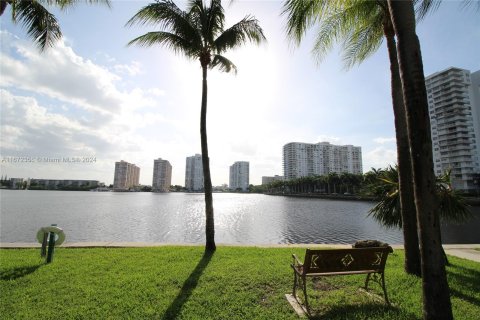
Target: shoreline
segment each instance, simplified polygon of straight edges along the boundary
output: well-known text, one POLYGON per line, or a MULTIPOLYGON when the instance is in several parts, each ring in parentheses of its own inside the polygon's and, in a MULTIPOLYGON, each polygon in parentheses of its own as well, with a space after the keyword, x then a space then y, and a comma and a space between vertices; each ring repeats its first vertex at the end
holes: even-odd
MULTIPOLYGON (((204 243, 169 243, 147 242, 73 242, 71 243, 66 243, 55 247, 58 248, 131 248, 179 246, 204 246, 204 243)), ((305 244, 238 244, 218 243, 216 247, 235 247, 280 248, 351 248, 353 244, 317 244, 313 243, 305 244)), ((24 242, 10 243, 2 242, 0 245, 0 249, 16 249, 41 248, 41 243, 22 243, 24 242)), ((442 246, 446 249, 480 249, 480 243, 478 244, 443 244, 442 246)), ((389 244, 394 249, 403 249, 403 244, 389 244)))
MULTIPOLYGON (((145 248, 178 247, 203 247, 205 244, 191 243, 156 243, 134 242, 73 242, 60 245, 56 248, 75 249, 93 249, 97 248, 110 249, 133 248, 145 248)), ((309 248, 314 249, 330 248, 335 249, 342 249, 351 248, 352 244, 269 244, 217 244, 217 248, 228 247, 258 248, 273 249, 290 248, 305 249, 309 248)), ((480 263, 480 244, 444 244, 443 247, 446 254, 480 263)), ((42 245, 38 243, 0 243, 0 250, 15 250, 39 249, 42 245)), ((395 250, 404 250, 403 244, 392 244, 391 247, 395 250)))
POLYGON ((330 194, 308 193, 304 194, 286 193, 281 194, 279 193, 265 193, 265 195, 274 196, 299 197, 297 198, 313 198, 333 200, 343 200, 358 201, 373 202, 376 200, 372 197, 367 197, 354 195, 330 194))
MULTIPOLYGON (((325 194, 313 193, 301 194, 283 193, 285 194, 277 193, 264 193, 265 195, 274 196, 284 196, 288 197, 307 198, 325 199, 332 200, 343 200, 356 201, 373 202, 377 201, 372 197, 369 197, 353 195, 345 195, 339 194, 335 195, 331 194, 325 194)), ((480 206, 480 198, 472 197, 464 197, 466 204, 473 206, 480 206)))

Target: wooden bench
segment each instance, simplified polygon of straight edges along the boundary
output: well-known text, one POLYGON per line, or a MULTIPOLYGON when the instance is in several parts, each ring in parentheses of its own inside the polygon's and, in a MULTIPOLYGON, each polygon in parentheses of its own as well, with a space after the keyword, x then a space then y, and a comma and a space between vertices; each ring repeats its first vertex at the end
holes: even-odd
POLYGON ((294 253, 292 266, 294 273, 293 296, 298 300, 296 294, 297 287, 300 287, 299 281, 302 281, 302 286, 306 309, 309 313, 309 307, 306 286, 306 277, 334 276, 344 275, 367 274, 365 282, 365 290, 368 290, 368 284, 371 278, 382 287, 386 303, 390 305, 385 285, 384 272, 386 261, 389 253, 393 252, 391 246, 385 247, 362 248, 342 249, 335 249, 331 250, 327 249, 315 250, 306 249, 304 262, 303 264, 294 253))

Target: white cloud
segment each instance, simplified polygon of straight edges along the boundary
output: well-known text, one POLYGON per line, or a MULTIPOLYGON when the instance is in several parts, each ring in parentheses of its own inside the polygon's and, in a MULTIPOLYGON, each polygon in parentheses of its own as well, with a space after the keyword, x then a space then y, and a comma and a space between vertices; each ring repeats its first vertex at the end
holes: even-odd
POLYGON ((328 142, 332 144, 341 145, 343 144, 343 142, 342 138, 334 136, 324 135, 321 135, 317 136, 317 141, 313 142, 315 143, 320 142, 328 142))
POLYGON ((149 114, 139 114, 131 118, 131 124, 120 125, 123 115, 117 115, 112 122, 107 131, 103 126, 90 126, 71 114, 60 114, 43 106, 33 97, 17 96, 4 89, 0 89, 0 93, 2 104, 0 151, 3 157, 73 157, 94 156, 98 160, 89 166, 87 172, 78 167, 72 168, 70 164, 60 164, 54 165, 42 163, 29 164, 28 167, 2 163, 2 171, 8 172, 10 176, 49 178, 85 178, 85 174, 90 178, 111 182, 114 162, 123 159, 139 163, 145 164, 144 154, 156 149, 152 141, 135 131, 140 127, 167 121, 161 115, 149 114))
POLYGON ((38 154, 48 150, 53 153, 64 153, 75 150, 81 149, 84 143, 72 138, 76 132, 91 132, 92 128, 89 128, 83 125, 78 121, 59 114, 50 112, 44 107, 40 106, 35 98, 16 96, 5 90, 0 88, 0 93, 2 104, 2 117, 1 121, 2 127, 2 154, 8 153, 14 150, 19 151, 38 154), (16 141, 15 146, 12 146, 11 141, 16 141))
MULTIPOLYGON (((0 151, 3 156, 42 156, 49 157, 94 156, 98 158, 94 166, 90 166, 87 173, 82 169, 75 170, 62 166, 48 166, 38 163, 25 167, 2 163, 2 171, 7 168, 10 175, 37 177, 41 174, 45 178, 85 178, 81 175, 111 183, 114 162, 121 159, 146 165, 150 164, 150 160, 159 156, 158 150, 165 150, 165 143, 157 141, 156 137, 166 136, 163 131, 172 131, 172 127, 181 127, 180 122, 169 119, 170 115, 159 107, 163 102, 164 91, 158 88, 143 90, 137 87, 126 89, 124 79, 109 70, 108 66, 99 65, 78 55, 63 42, 58 42, 56 46, 41 54, 28 42, 23 42, 7 32, 2 31, 0 35, 3 47, 0 56, 2 63, 2 74, 0 78, 1 122, 1 141, 0 151)), ((140 72, 141 66, 135 61, 132 65, 116 68, 129 74, 140 72)), ((149 177, 144 175, 143 183, 148 183, 149 177)))
POLYGON ((373 142, 380 144, 394 143, 396 142, 396 138, 394 137, 390 137, 384 138, 386 137, 379 137, 372 140, 375 141, 373 142))
MULTIPOLYGON (((26 90, 73 105, 98 114, 102 116, 111 118, 125 108, 138 108, 155 104, 155 100, 149 97, 149 93, 137 88, 127 91, 118 89, 117 84, 123 80, 120 76, 109 71, 107 67, 101 66, 76 54, 71 47, 60 41, 53 47, 41 54, 29 43, 24 43, 20 41, 11 41, 12 36, 7 33, 1 33, 1 41, 9 47, 0 53, 0 58, 2 62, 2 76, 0 80, 0 86, 26 90)), ((140 63, 134 61, 129 65, 117 65, 113 68, 128 74, 137 74, 141 68, 140 63)))
POLYGON ((153 95, 158 96, 165 96, 166 92, 163 90, 162 90, 155 88, 151 88, 153 89, 149 89, 147 92, 153 95))
POLYGON ((132 61, 132 63, 130 64, 118 64, 113 67, 115 71, 121 74, 126 74, 130 76, 134 76, 139 74, 143 71, 142 70, 141 64, 137 61, 132 61))
POLYGON ((385 168, 389 165, 395 165, 397 161, 397 157, 396 150, 388 148, 382 147, 378 147, 368 152, 363 156, 363 163, 364 171, 368 171, 372 168, 385 168))

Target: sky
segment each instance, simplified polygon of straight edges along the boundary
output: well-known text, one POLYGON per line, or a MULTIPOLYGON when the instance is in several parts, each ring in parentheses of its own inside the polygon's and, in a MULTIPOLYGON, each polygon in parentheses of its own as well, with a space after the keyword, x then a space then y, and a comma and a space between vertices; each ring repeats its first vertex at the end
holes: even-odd
MULTIPOLYGON (((155 30, 155 26, 125 28, 126 22, 148 2, 140 1, 112 1, 112 8, 82 4, 64 11, 51 9, 59 21, 64 38, 53 47, 42 53, 34 45, 21 25, 12 23, 9 7, 0 19, 0 99, 1 107, 0 168, 2 176, 45 179, 85 179, 113 183, 115 161, 124 160, 140 167, 140 184, 152 185, 153 159, 168 159, 172 166, 172 184, 184 185, 186 157, 201 153, 200 140, 201 69, 198 61, 189 60, 160 46, 147 48, 127 46, 128 41, 147 32, 155 30)), ((236 161, 250 161, 250 184, 261 184, 261 176, 282 175, 282 146, 290 142, 316 143, 326 141, 333 144, 362 146, 364 172, 396 163, 393 115, 390 94, 389 63, 385 44, 362 64, 346 71, 338 46, 319 64, 311 52, 316 31, 313 27, 299 46, 295 46, 286 36, 281 1, 236 1, 224 3, 227 28, 249 14, 257 17, 268 42, 259 46, 248 44, 244 47, 224 54, 238 66, 238 75, 210 71, 208 77, 208 98, 207 129, 213 185, 228 184, 229 166, 236 161)), ((441 7, 417 25, 426 76, 453 66, 475 71, 480 69, 480 12, 472 9, 462 9, 458 1, 442 1, 441 7)), ((185 3, 178 2, 179 7, 185 9, 185 3)))

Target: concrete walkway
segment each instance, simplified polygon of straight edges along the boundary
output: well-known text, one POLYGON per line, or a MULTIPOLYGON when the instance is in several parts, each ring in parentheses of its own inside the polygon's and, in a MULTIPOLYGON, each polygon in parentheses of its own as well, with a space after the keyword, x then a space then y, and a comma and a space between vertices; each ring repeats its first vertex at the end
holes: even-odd
POLYGON ((448 249, 445 250, 448 256, 449 255, 450 255, 470 260, 478 262, 480 262, 480 248, 478 247, 477 246, 477 250, 473 249, 460 248, 448 249))
MULTIPOLYGON (((74 242, 68 243, 68 242, 61 245, 60 247, 69 248, 93 248, 97 247, 108 248, 139 247, 150 247, 173 246, 197 246, 203 244, 175 243, 159 243, 137 242, 74 242)), ((443 246, 447 254, 458 257, 478 262, 480 262, 480 244, 447 244, 443 246)), ((253 247, 276 248, 351 248, 351 245, 339 244, 302 244, 260 245, 230 244, 216 244, 219 246, 230 246, 253 247)), ((40 248, 40 243, 0 243, 0 248, 7 249, 32 248, 40 248)), ((391 245, 395 249, 403 249, 403 245, 391 245)))

